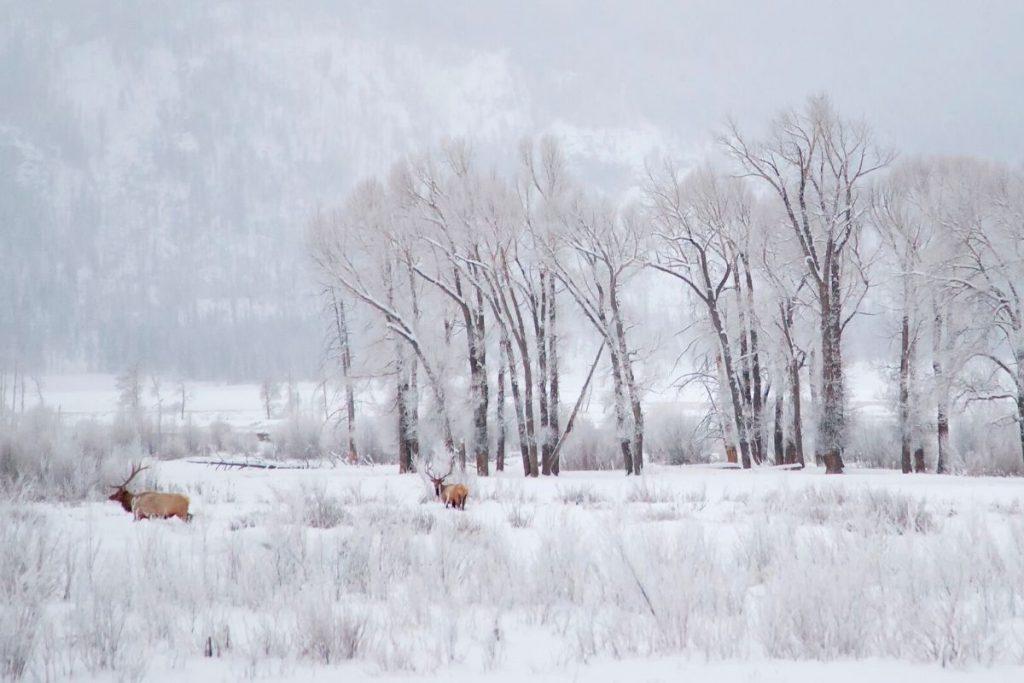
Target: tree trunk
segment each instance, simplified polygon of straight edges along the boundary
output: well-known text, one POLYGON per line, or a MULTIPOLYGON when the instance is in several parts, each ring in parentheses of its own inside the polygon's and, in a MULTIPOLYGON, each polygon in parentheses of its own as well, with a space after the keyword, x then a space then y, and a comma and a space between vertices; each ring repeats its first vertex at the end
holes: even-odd
POLYGON ((354 463, 358 462, 358 456, 355 438, 355 407, 354 390, 351 378, 352 357, 348 323, 343 299, 337 297, 335 290, 332 286, 330 291, 335 317, 335 333, 337 338, 345 397, 346 424, 348 457, 349 462, 354 463))
POLYGON ((937 452, 936 473, 941 474, 947 473, 949 468, 949 414, 950 406, 948 385, 944 373, 942 360, 945 343, 945 319, 939 304, 933 300, 933 328, 932 365, 935 382, 936 400, 936 424, 937 452))
POLYGON ((792 436, 794 452, 794 459, 790 462, 798 462, 801 466, 805 465, 802 426, 800 365, 794 357, 790 359, 790 380, 792 423, 792 436))
POLYGON ((513 399, 514 412, 516 416, 517 434, 524 470, 524 476, 529 476, 530 470, 530 462, 528 445, 529 439, 526 429, 525 414, 514 357, 512 343, 506 336, 502 341, 502 347, 504 351, 505 361, 508 371, 510 387, 513 399))
POLYGON ((499 363, 497 378, 496 410, 495 417, 497 433, 496 452, 496 470, 500 472, 504 470, 505 461, 506 439, 505 400, 505 371, 506 363, 503 361, 499 363))
POLYGON ((759 352, 759 340, 755 313, 754 284, 748 258, 742 252, 739 259, 743 266, 745 287, 746 310, 741 318, 741 322, 746 330, 749 338, 749 347, 747 351, 749 359, 749 381, 750 407, 749 418, 753 458, 758 464, 766 458, 766 449, 764 443, 763 424, 764 404, 759 352))
POLYGON ((842 452, 845 426, 841 347, 841 322, 840 293, 838 289, 838 273, 834 265, 828 269, 831 274, 821 293, 822 381, 823 404, 819 424, 819 449, 828 474, 841 474, 843 470, 842 452))
POLYGON ((743 469, 749 469, 751 465, 751 457, 748 437, 746 431, 747 426, 743 410, 743 401, 739 384, 732 358, 728 336, 721 317, 718 312, 717 306, 709 307, 713 326, 719 341, 719 346, 729 394, 733 407, 733 415, 743 469))
POLYGON ((609 291, 609 302, 614 320, 615 334, 621 356, 620 363, 623 373, 622 378, 625 384, 632 416, 632 421, 630 437, 630 444, 634 474, 641 474, 643 467, 643 446, 645 425, 640 393, 633 370, 624 326, 619 307, 617 282, 612 281, 609 291))
POLYGON ((513 335, 520 354, 520 358, 523 375, 522 389, 523 393, 522 408, 524 414, 526 458, 524 468, 526 476, 537 477, 539 473, 533 391, 534 387, 533 375, 527 339, 527 330, 522 318, 521 308, 515 294, 515 289, 509 289, 507 293, 508 299, 511 303, 511 309, 508 313, 515 316, 515 324, 518 331, 513 335))
POLYGON ((543 271, 540 276, 540 297, 538 306, 535 297, 531 302, 531 311, 534 327, 538 369, 537 385, 540 428, 539 437, 541 456, 541 473, 546 476, 551 474, 553 445, 550 435, 550 420, 548 391, 549 387, 548 362, 548 348, 546 336, 547 308, 547 295, 546 278, 543 271))
POLYGON ((923 473, 926 471, 925 460, 925 454, 923 446, 924 445, 918 444, 914 451, 913 458, 914 456, 914 472, 919 473, 923 473))
POLYGON ((632 452, 632 440, 629 431, 626 405, 627 401, 618 349, 615 344, 609 344, 610 357, 612 368, 614 396, 614 405, 616 424, 616 431, 623 459, 623 464, 627 475, 634 474, 634 464, 632 452))
MULTIPOLYGON (((1019 380, 1018 385, 1016 401, 1017 411, 1017 421, 1022 457, 1024 460, 1024 381, 1019 380)), ((1020 362, 1024 359, 1019 359, 1018 362, 1019 373, 1021 368, 1020 362)))
POLYGON ((748 343, 748 332, 744 307, 742 288, 738 263, 733 263, 733 281, 735 290, 738 319, 738 355, 734 361, 738 369, 739 374, 738 378, 740 393, 743 404, 743 415, 746 426, 746 435, 750 442, 751 458, 755 463, 760 464, 761 456, 756 449, 757 443, 753 435, 752 422, 752 406, 750 358, 748 343))
POLYGON ((408 391, 408 377, 404 368, 404 362, 400 362, 397 376, 395 401, 398 423, 399 473, 415 472, 414 458, 411 451, 409 438, 410 430, 407 395, 408 391))
POLYGON ((489 391, 484 346, 485 342, 482 332, 474 322, 474 330, 469 336, 473 337, 470 343, 470 377, 472 386, 473 402, 473 445, 477 474, 481 476, 487 476, 489 468, 489 437, 488 433, 489 391))
MULTIPOLYGON (((549 415, 548 424, 552 434, 556 435, 560 434, 560 417, 559 412, 560 394, 559 390, 560 384, 558 358, 557 309, 556 292, 555 288, 556 280, 553 274, 548 277, 549 292, 548 297, 548 315, 547 336, 548 346, 549 400, 549 415)), ((560 458, 553 452, 551 458, 551 473, 557 476, 560 472, 560 458)))
MULTIPOLYGON (((810 405, 811 411, 810 418, 812 426, 817 425, 820 420, 819 415, 821 411, 820 405, 820 374, 817 370, 817 354, 815 349, 811 348, 808 355, 807 372, 810 396, 810 405)), ((814 450, 815 464, 821 466, 823 462, 819 445, 819 440, 815 427, 812 432, 814 450)))
POLYGON ((785 464, 784 435, 783 421, 784 417, 784 408, 783 393, 780 391, 776 391, 774 403, 773 447, 774 464, 785 464))
POLYGON ((912 455, 910 417, 910 350, 911 346, 908 314, 902 315, 901 326, 901 334, 899 384, 899 405, 898 409, 901 450, 901 471, 906 474, 912 472, 912 455))

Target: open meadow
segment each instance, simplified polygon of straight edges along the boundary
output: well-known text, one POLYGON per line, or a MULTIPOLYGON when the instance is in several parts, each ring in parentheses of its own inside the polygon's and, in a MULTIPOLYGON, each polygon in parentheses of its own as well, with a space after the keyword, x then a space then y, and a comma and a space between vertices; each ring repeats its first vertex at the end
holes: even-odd
POLYGON ((134 521, 115 503, 92 499, 77 503, 4 502, 0 530, 0 661, 4 678, 116 681, 326 680, 371 677, 376 680, 676 680, 689 677, 726 681, 859 680, 1019 680, 1024 674, 1024 506, 1019 479, 946 477, 854 469, 837 478, 811 467, 803 472, 651 466, 643 477, 625 477, 619 472, 566 472, 558 478, 524 479, 518 472, 465 480, 471 492, 465 512, 443 508, 422 475, 397 475, 393 466, 263 470, 221 468, 180 460, 153 463, 135 485, 189 494, 194 521, 134 521))

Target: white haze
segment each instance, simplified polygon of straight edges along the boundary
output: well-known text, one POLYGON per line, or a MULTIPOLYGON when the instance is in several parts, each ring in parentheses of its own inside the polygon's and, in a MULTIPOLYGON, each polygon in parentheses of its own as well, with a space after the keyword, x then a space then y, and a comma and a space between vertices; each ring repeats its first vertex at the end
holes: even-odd
MULTIPOLYGON (((1019 123, 1024 65, 1018 39, 1024 24, 1024 6, 1014 2, 861 2, 841 6, 812 2, 723 2, 386 3, 166 2, 128 5, 111 2, 4 2, 0 26, 0 288, 0 361, 36 372, 93 370, 115 372, 136 361, 153 371, 204 377, 312 376, 316 369, 323 333, 302 237, 316 209, 338 204, 355 181, 447 136, 468 136, 479 149, 509 152, 520 137, 552 133, 561 139, 582 180, 616 195, 634 184, 645 158, 666 152, 683 161, 703 155, 727 114, 754 128, 813 92, 828 92, 845 115, 865 118, 902 153, 966 154, 1020 163, 1024 139, 1019 123)), ((879 336, 852 330, 854 356, 873 353, 879 336)))

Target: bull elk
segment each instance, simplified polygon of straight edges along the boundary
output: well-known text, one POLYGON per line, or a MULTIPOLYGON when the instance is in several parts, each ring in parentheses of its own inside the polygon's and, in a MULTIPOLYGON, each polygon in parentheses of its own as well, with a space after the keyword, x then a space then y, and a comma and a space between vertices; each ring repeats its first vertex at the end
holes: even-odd
POLYGON ((107 500, 119 502, 125 511, 133 513, 134 520, 177 517, 186 522, 190 521, 192 516, 188 512, 189 498, 183 494, 154 492, 150 491, 134 494, 127 490, 128 484, 143 470, 148 468, 141 466, 133 466, 130 476, 121 484, 110 486, 116 490, 107 500))
POLYGON ((444 484, 444 480, 451 475, 454 465, 454 457, 450 462, 449 470, 443 475, 436 477, 428 465, 425 469, 426 474, 433 484, 436 496, 443 502, 446 508, 450 507, 463 510, 465 509, 465 504, 469 494, 468 488, 463 483, 452 484, 448 485, 444 484))

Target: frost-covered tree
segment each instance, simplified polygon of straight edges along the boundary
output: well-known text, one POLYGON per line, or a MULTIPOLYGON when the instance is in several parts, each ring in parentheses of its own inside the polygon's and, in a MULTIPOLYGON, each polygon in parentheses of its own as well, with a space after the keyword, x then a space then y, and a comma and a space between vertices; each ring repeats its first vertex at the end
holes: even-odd
POLYGON ((604 201, 579 195, 566 210, 562 231, 554 235, 548 249, 549 264, 609 350, 617 436, 626 474, 640 474, 643 468, 644 413, 642 403, 643 390, 636 374, 636 349, 630 342, 627 332, 630 326, 622 304, 623 291, 642 266, 645 253, 645 220, 635 208, 621 209, 604 201))
POLYGON ((263 379, 260 384, 260 400, 264 410, 267 420, 271 419, 273 410, 276 403, 280 398, 282 388, 280 382, 269 377, 263 379))
POLYGON ((786 111, 774 120, 764 139, 749 138, 732 122, 720 140, 745 172, 762 181, 784 208, 789 225, 801 248, 819 312, 822 404, 819 416, 816 446, 829 473, 843 472, 842 452, 845 445, 845 391, 842 336, 866 287, 859 247, 865 204, 862 192, 869 175, 885 166, 892 156, 876 147, 868 125, 843 118, 823 95, 810 98, 802 110, 786 111))
POLYGON ((955 164, 955 172, 945 174, 942 196, 933 209, 939 224, 955 238, 956 248, 950 260, 951 272, 943 280, 959 290, 973 305, 974 313, 971 325, 981 333, 982 338, 973 355, 990 369, 989 374, 968 387, 971 400, 1002 402, 1007 400, 1013 407, 1009 417, 1018 427, 1021 450, 1024 457, 1024 297, 1021 286, 1024 276, 1024 180, 1021 173, 994 164, 961 160, 955 164))
MULTIPOLYGON (((720 422, 732 425, 730 442, 738 444, 743 467, 748 468, 761 456, 751 457, 757 427, 751 418, 754 408, 750 400, 750 368, 745 341, 737 345, 735 336, 746 336, 743 314, 738 315, 737 325, 729 325, 729 304, 739 304, 732 310, 742 312, 748 303, 745 299, 731 300, 730 293, 741 293, 737 283, 740 271, 739 242, 749 230, 751 200, 742 181, 722 177, 709 168, 698 169, 680 180, 674 170, 670 168, 659 177, 651 176, 647 193, 655 243, 648 265, 680 282, 699 303, 715 341, 715 356, 720 365, 725 384, 729 419, 720 422)), ((749 258, 744 266, 744 278, 750 278, 749 258)), ((760 382, 755 392, 760 396, 760 382)))

